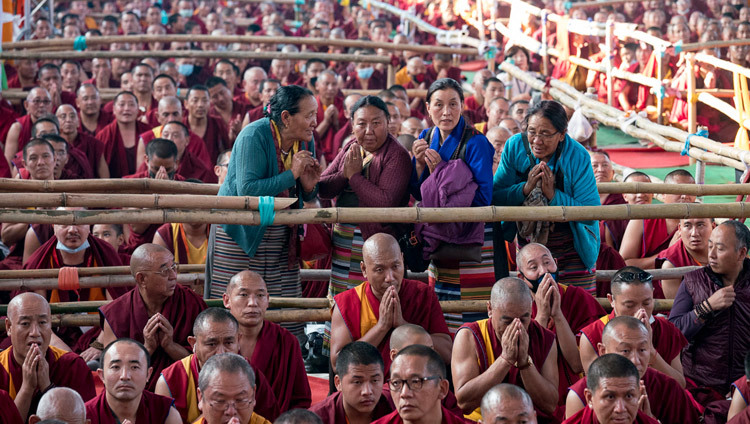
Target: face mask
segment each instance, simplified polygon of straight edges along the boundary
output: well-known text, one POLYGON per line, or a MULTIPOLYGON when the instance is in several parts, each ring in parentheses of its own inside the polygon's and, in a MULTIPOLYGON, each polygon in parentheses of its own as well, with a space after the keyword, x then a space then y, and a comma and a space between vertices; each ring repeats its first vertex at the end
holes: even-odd
POLYGON ((178 71, 181 75, 186 76, 188 76, 192 74, 194 70, 194 64, 182 64, 178 66, 178 71))
POLYGON ((136 14, 140 19, 141 17, 141 10, 139 9, 133 9, 132 12, 136 14))
POLYGON ((59 241, 57 242, 56 249, 60 250, 67 253, 74 254, 82 251, 90 247, 90 244, 88 240, 85 240, 83 244, 77 248, 73 249, 69 248, 59 241))
POLYGON ((314 87, 316 84, 318 77, 314 77, 310 78, 310 84, 314 87))
MULTIPOLYGON (((532 292, 536 292, 544 277, 546 273, 545 273, 535 280, 531 280, 527 278, 525 279, 528 281, 532 284, 532 289, 531 287, 532 292)), ((553 280, 557 282, 558 275, 558 271, 554 271, 556 272, 550 273, 550 274, 553 280)))
POLYGON ((180 9, 178 13, 179 13, 179 15, 185 18, 190 18, 193 16, 194 12, 192 9, 180 9))
POLYGON ((219 51, 227 51, 227 46, 222 44, 220 44, 216 46, 216 50, 219 51))
POLYGON ((425 75, 423 74, 419 74, 413 77, 413 78, 417 83, 421 83, 424 82, 425 78, 425 75))
POLYGON ((371 78, 374 72, 374 68, 373 67, 370 67, 366 68, 362 68, 357 70, 358 77, 361 79, 367 79, 371 78))

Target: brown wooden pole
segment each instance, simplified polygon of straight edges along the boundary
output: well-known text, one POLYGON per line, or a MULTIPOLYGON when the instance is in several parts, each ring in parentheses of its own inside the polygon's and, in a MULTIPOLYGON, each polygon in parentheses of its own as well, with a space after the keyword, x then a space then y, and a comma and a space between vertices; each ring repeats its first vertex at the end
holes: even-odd
MULTIPOLYGON (((0 280, 7 279, 54 278, 58 278, 59 269, 23 269, 21 270, 0 270, 0 280)), ((131 273, 129 266, 110 266, 108 267, 84 267, 78 268, 78 273, 79 277, 110 275, 123 275, 131 273)), ((179 273, 203 273, 206 265, 200 264, 198 265, 179 265, 179 273)))
POLYGON ((293 53, 271 52, 225 51, 182 50, 150 51, 146 54, 142 51, 133 51, 129 50, 123 51, 96 50, 86 51, 37 51, 18 50, 14 51, 0 51, 0 59, 11 60, 31 59, 42 60, 59 60, 64 59, 81 60, 97 58, 118 58, 141 59, 147 57, 168 59, 173 58, 231 59, 243 58, 263 60, 286 59, 298 61, 316 58, 328 62, 332 61, 339 62, 358 62, 387 64, 391 62, 388 57, 373 55, 333 54, 313 52, 299 52, 293 53))
POLYGON ((218 193, 219 184, 201 184, 167 180, 147 179, 99 179, 77 180, 44 181, 34 180, 24 180, 8 178, 0 178, 0 192, 61 192, 110 193, 114 192, 121 193, 152 193, 175 194, 193 194, 214 195, 218 193))
MULTIPOLYGON (((258 210, 259 204, 259 198, 250 196, 229 196, 201 195, 137 194, 107 194, 89 193, 85 194, 69 193, 0 193, 0 208, 16 208, 29 207, 46 208, 69 207, 104 208, 132 208, 165 209, 175 208, 188 209, 220 209, 243 210, 258 210)), ((296 198, 275 198, 274 205, 274 210, 282 210, 296 203, 296 198)))
MULTIPOLYGON (((44 290, 50 290, 59 288, 59 283, 57 278, 37 278, 33 279, 0 280, 0 290, 6 291, 17 290, 25 291, 44 290)), ((105 275, 101 276, 97 276, 79 277, 80 288, 99 288, 122 287, 131 287, 135 285, 135 279, 130 275, 105 275)), ((191 285, 204 282, 205 274, 200 274, 179 274, 177 277, 177 282, 184 285, 191 285)))

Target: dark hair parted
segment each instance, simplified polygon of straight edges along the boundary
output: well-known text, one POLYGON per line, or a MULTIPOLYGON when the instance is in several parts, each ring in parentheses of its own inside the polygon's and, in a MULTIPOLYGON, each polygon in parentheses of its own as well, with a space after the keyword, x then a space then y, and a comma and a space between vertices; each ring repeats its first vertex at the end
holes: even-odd
POLYGON ((386 104, 383 100, 376 96, 368 95, 361 98, 352 106, 350 118, 353 122, 355 113, 361 108, 367 106, 372 106, 377 108, 384 112, 387 120, 390 120, 390 115, 386 104))
POLYGON ((640 377, 638 370, 632 362, 627 358, 618 354, 610 353, 601 356, 592 362, 587 373, 587 388, 594 394, 600 385, 602 379, 607 378, 632 378, 637 388, 640 377))
POLYGON ((270 101, 264 114, 277 124, 281 124, 281 116, 283 111, 287 111, 290 115, 298 114, 300 101, 305 98, 314 95, 309 89, 295 85, 288 86, 280 86, 270 101))
POLYGON ((566 111, 559 102, 551 100, 544 100, 529 108, 524 119, 523 126, 525 129, 528 125, 529 119, 533 116, 540 116, 548 119, 554 128, 559 132, 563 134, 567 133, 568 120, 566 111))
POLYGON ((458 82, 453 79, 449 78, 442 78, 432 83, 429 88, 427 94, 426 98, 426 102, 429 103, 433 94, 438 91, 450 89, 454 90, 459 96, 461 102, 464 103, 464 97, 463 90, 458 82))

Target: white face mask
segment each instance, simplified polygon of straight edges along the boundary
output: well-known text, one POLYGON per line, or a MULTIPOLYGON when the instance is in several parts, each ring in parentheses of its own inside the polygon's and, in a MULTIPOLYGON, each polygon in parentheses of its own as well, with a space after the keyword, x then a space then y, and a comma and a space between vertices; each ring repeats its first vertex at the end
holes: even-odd
POLYGON ((88 240, 85 240, 83 244, 77 248, 73 249, 70 248, 64 245, 63 243, 59 241, 57 242, 56 249, 63 251, 67 253, 74 254, 82 251, 90 247, 90 244, 88 240))

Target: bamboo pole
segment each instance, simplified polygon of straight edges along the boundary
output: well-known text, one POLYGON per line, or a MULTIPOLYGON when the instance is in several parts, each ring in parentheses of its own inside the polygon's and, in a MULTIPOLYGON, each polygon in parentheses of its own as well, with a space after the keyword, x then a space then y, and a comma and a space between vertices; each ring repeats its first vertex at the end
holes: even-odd
MULTIPOLYGON (((153 35, 142 34, 134 35, 87 37, 86 42, 88 48, 102 46, 108 46, 114 43, 122 43, 141 44, 157 42, 193 42, 260 44, 289 44, 315 46, 330 46, 363 49, 398 51, 408 50, 423 53, 436 53, 459 54, 470 56, 478 54, 475 49, 467 48, 455 48, 443 46, 419 45, 408 45, 361 40, 297 37, 284 37, 241 35, 226 35, 218 36, 203 34, 171 34, 153 35)), ((74 39, 61 39, 23 41, 7 43, 3 43, 3 50, 40 49, 61 48, 74 49, 74 39)), ((151 52, 142 52, 144 56, 149 56, 151 52)))
POLYGON ((0 178, 0 193, 37 192, 66 192, 73 193, 77 192, 92 193, 152 193, 175 194, 193 194, 214 195, 218 193, 219 184, 202 184, 177 181, 150 179, 104 179, 44 181, 38 180, 24 180, 8 178, 0 178))
POLYGON ((685 52, 694 51, 700 51, 700 50, 717 48, 726 47, 734 45, 750 45, 750 39, 732 39, 730 40, 720 40, 705 42, 686 43, 682 45, 681 50, 685 52))
MULTIPOLYGON (((688 115, 688 132, 693 135, 697 130, 697 106, 696 81, 694 69, 695 65, 694 53, 687 53, 685 57, 687 73, 687 93, 688 115)), ((692 156, 690 159, 690 165, 694 165, 696 161, 692 156)))
POLYGON ((750 194, 750 184, 725 184, 709 185, 687 184, 655 183, 631 182, 619 182, 617 183, 597 183, 598 190, 600 194, 629 193, 649 193, 672 194, 685 194, 699 196, 728 195, 736 196, 742 194, 750 194))
MULTIPOLYGON (((659 81, 655 78, 647 77, 641 74, 628 72, 617 68, 611 68, 612 75, 616 78, 627 80, 639 84, 650 87, 654 87, 659 85, 659 81)), ((605 65, 574 56, 570 56, 569 61, 576 65, 582 66, 588 69, 600 72, 607 72, 607 68, 605 65)))
MULTIPOLYGON (((659 54, 655 49, 653 54, 656 54, 657 74, 657 80, 661 83, 664 79, 663 56, 659 54)), ((657 124, 661 125, 663 122, 663 115, 664 103, 663 98, 659 95, 656 96, 657 106, 656 104, 657 112, 657 124)))
POLYGON ((600 8, 606 6, 610 6, 633 2, 637 2, 639 0, 598 0, 591 2, 575 2, 570 5, 570 10, 586 8, 600 8))
MULTIPOLYGON (((48 290, 56 289, 60 286, 57 278, 37 278, 35 279, 26 279, 0 280, 0 290, 5 291, 19 290, 23 291, 48 290)), ((80 288, 86 288, 132 287, 136 284, 133 275, 104 275, 102 276, 89 276, 79 278, 80 288)), ((205 274, 200 274, 179 274, 177 277, 177 282, 184 285, 191 285, 204 282, 205 274)))
MULTIPOLYGON (((526 221, 532 218, 539 221, 562 222, 604 219, 621 220, 656 218, 741 218, 750 217, 750 206, 742 203, 623 205, 593 206, 545 206, 535 207, 521 206, 505 207, 499 206, 452 208, 333 208, 282 210, 275 214, 274 225, 291 225, 309 223, 385 223, 422 222, 432 223, 471 222, 526 221)), ((260 214, 254 211, 208 210, 199 211, 164 209, 160 210, 116 210, 112 211, 66 210, 47 211, 41 210, 7 210, 0 210, 0 222, 56 224, 61 225, 85 225, 118 223, 123 224, 205 223, 209 224, 260 225, 260 214)))
MULTIPOLYGON (((58 278, 59 269, 22 269, 20 270, 0 270, 0 280, 15 279, 50 278, 58 278)), ((129 266, 109 266, 107 267, 84 267, 78 268, 78 273, 79 277, 111 275, 123 275, 132 273, 129 266)), ((199 264, 197 265, 179 265, 179 273, 201 273, 205 271, 205 265, 199 264)))
MULTIPOLYGON (((243 210, 259 210, 259 198, 251 196, 190 195, 186 194, 175 195, 165 194, 142 194, 64 193, 0 193, 0 208, 21 208, 30 207, 45 208, 68 207, 103 208, 139 208, 162 209, 178 208, 183 209, 220 209, 243 210)), ((282 210, 296 203, 298 198, 275 198, 274 205, 274 210, 282 210)))
POLYGON ((151 51, 147 52, 126 50, 115 51, 103 50, 77 51, 35 51, 22 50, 18 51, 0 51, 0 59, 13 60, 27 59, 48 60, 57 60, 64 59, 81 60, 97 58, 118 58, 141 59, 145 57, 169 59, 174 58, 230 59, 240 58, 265 60, 280 59, 287 59, 296 61, 316 58, 328 62, 332 61, 339 62, 360 62, 386 64, 390 63, 390 58, 385 56, 345 54, 333 54, 314 52, 297 52, 293 53, 271 52, 225 51, 181 50, 151 51))

